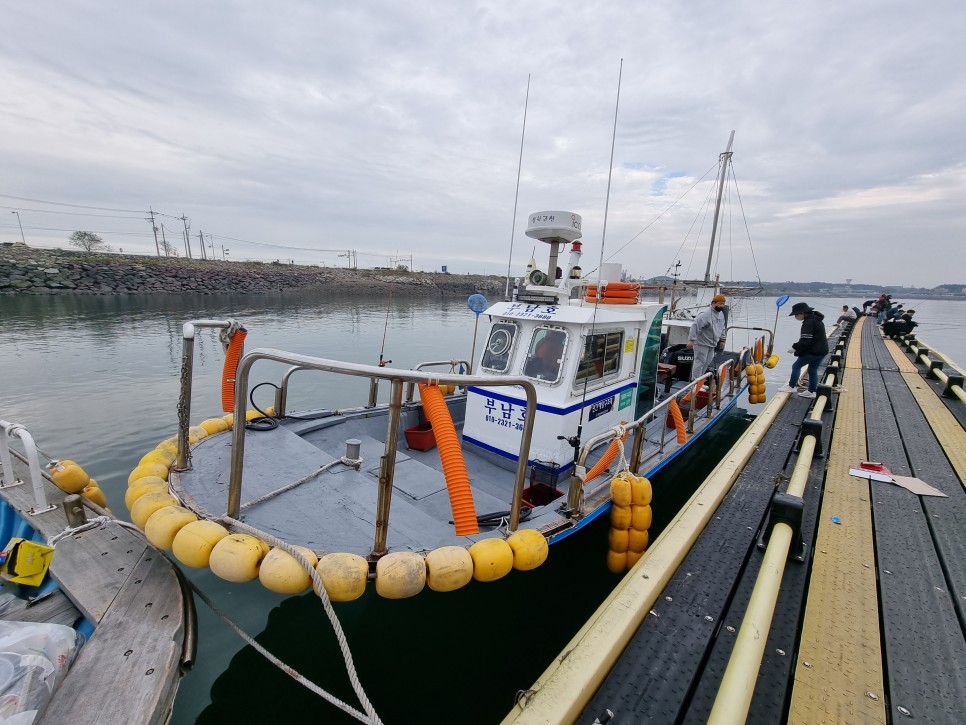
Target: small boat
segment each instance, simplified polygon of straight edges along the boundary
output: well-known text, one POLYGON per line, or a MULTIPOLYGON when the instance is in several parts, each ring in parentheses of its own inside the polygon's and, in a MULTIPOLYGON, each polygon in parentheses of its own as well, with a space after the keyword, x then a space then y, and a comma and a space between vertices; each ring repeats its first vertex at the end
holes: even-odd
POLYGON ((56 462, 49 472, 41 468, 36 445, 24 426, 0 420, 0 544, 4 547, 0 555, 0 721, 13 723, 50 722, 92 723, 97 722, 167 723, 181 677, 190 667, 194 657, 196 628, 193 600, 177 566, 144 540, 144 535, 103 508, 103 495, 76 462, 56 462), (23 454, 9 445, 14 438, 22 441, 23 454))
MULTIPOLYGON (((526 235, 550 246, 545 270, 534 262, 508 299, 492 304, 473 294, 467 305, 489 321, 480 351, 465 359, 423 362, 410 369, 326 359, 266 347, 244 352, 245 329, 234 320, 196 320, 184 324, 178 434, 146 454, 132 474, 128 496, 133 521, 158 545, 167 544, 179 561, 239 583, 257 578, 272 591, 296 595, 312 586, 335 601, 353 601, 374 580, 377 593, 389 598, 411 597, 426 587, 443 592, 541 565, 553 544, 576 534, 613 508, 609 568, 622 572, 644 553, 651 518, 649 477, 691 448, 742 399, 764 403, 763 364, 775 363, 770 329, 728 327, 729 341, 741 330, 750 344, 717 353, 707 371, 692 377, 685 349, 691 320, 668 315, 668 304, 643 300, 639 284, 623 280, 617 264, 591 280, 581 276, 582 216, 564 210, 530 214, 526 235), (226 415, 191 424, 192 357, 195 336, 206 327, 218 330, 227 351, 221 397, 226 415), (362 377, 370 381, 368 399, 351 408, 302 410, 288 395, 294 375, 362 377), (253 371, 267 360, 288 366, 280 379, 252 384, 253 371), (258 408, 248 392, 267 384, 275 387, 274 405, 258 408), (561 271, 557 262, 566 246, 571 247, 567 268, 561 271)), ((730 141, 722 163, 718 203, 730 153, 730 141)))

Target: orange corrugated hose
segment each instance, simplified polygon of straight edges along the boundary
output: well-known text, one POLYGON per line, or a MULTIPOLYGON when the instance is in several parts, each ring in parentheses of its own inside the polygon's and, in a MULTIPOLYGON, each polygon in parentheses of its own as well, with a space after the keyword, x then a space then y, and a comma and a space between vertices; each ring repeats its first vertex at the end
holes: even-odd
MULTIPOLYGON (((619 447, 616 439, 613 439, 604 454, 588 472, 584 480, 584 485, 600 475, 607 469, 616 457, 619 451, 619 447)), ((627 440, 628 431, 625 431, 621 439, 621 443, 627 440)), ((626 424, 622 420, 621 425, 626 424)))
POLYGON ((475 534, 479 532, 479 528, 469 478, 454 425, 442 393, 437 385, 419 384, 419 392, 424 411, 432 426, 443 468, 455 524, 455 533, 459 536, 475 534))
POLYGON ((696 396, 700 394, 703 389, 706 380, 701 380, 698 386, 683 397, 682 404, 685 404, 691 401, 692 396, 692 392, 696 396))
POLYGON ((763 348, 763 342, 762 338, 757 338, 755 345, 755 362, 758 363, 762 362, 764 357, 763 348))
POLYGON ((227 350, 223 368, 222 385, 222 404, 224 412, 234 412, 235 383, 238 365, 243 352, 244 341, 248 332, 243 328, 239 328, 232 336, 227 350))
POLYGON ((677 403, 677 401, 672 399, 669 405, 669 411, 674 422, 677 435, 677 439, 678 443, 683 445, 687 440, 687 436, 682 413, 677 403))

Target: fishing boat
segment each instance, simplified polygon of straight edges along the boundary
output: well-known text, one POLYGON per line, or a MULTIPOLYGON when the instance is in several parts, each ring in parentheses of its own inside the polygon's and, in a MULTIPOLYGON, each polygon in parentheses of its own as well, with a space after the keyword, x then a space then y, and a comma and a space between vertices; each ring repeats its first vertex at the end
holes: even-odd
MULTIPOLYGON (((335 602, 356 600, 372 581, 378 593, 390 599, 414 596, 426 587, 445 592, 540 566, 554 543, 576 534, 615 507, 608 567, 622 572, 644 553, 651 518, 649 477, 699 442, 745 395, 749 403, 764 402, 763 364, 774 364, 772 330, 728 326, 729 342, 743 335, 750 343, 717 352, 708 370, 693 375, 683 353, 692 321, 669 315, 666 303, 643 300, 638 283, 625 281, 618 265, 603 265, 593 279, 581 275, 582 216, 570 211, 544 211, 530 214, 525 234, 550 249, 545 269, 534 262, 507 299, 492 304, 474 294, 467 305, 487 322, 480 351, 465 359, 421 362, 410 369, 353 363, 263 347, 244 352, 245 327, 235 320, 195 320, 184 324, 178 434, 145 454, 131 475, 127 499, 133 522, 188 567, 207 567, 229 582, 259 580, 269 589, 290 595, 314 588, 335 602), (221 398, 226 414, 191 423, 192 366, 194 338, 206 329, 218 330, 226 349, 221 398), (369 380, 369 396, 356 407, 303 410, 288 395, 295 375, 331 378, 361 377, 369 380), (269 361, 287 366, 280 378, 253 383, 253 375, 269 361), (274 387, 272 406, 259 407, 250 393, 266 384, 274 387), (557 266, 569 245, 567 269, 557 266)), ((730 141, 721 163, 718 205, 730 151, 730 141)))
POLYGON ((34 439, 22 425, 0 420, 0 569, 0 721, 7 723, 56 722, 110 722, 167 723, 181 676, 191 667, 195 648, 194 603, 179 570, 128 523, 120 521, 94 500, 105 503, 101 492, 76 462, 57 462, 58 472, 42 469, 34 439), (20 440, 22 452, 9 443, 20 440))

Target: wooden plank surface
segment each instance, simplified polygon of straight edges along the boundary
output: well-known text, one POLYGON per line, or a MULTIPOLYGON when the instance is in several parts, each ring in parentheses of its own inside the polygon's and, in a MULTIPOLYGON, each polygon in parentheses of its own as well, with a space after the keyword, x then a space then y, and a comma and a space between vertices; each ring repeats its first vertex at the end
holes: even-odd
POLYGON ((861 373, 847 364, 838 402, 806 608, 788 721, 799 723, 833 723, 886 722, 881 649, 879 643, 878 603, 869 483, 848 474, 849 466, 867 458, 861 373), (833 523, 832 516, 838 517, 842 523, 833 523))

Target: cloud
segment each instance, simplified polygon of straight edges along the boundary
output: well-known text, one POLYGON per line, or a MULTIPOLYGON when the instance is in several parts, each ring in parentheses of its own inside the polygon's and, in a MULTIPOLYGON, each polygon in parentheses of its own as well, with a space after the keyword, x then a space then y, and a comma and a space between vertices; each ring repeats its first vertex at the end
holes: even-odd
MULTIPOLYGON (((535 245, 522 234, 527 213, 542 209, 568 209, 583 214, 587 257, 597 257, 608 210, 605 256, 624 246, 617 261, 644 277, 664 272, 681 256, 702 273, 710 235, 709 198, 718 156, 735 128, 734 171, 738 183, 722 213, 722 270, 770 279, 864 278, 888 284, 953 282, 942 264, 895 267, 894 256, 926 232, 938 260, 957 256, 966 143, 966 65, 960 39, 966 30, 966 8, 945 0, 915 8, 890 0, 870 9, 854 0, 832 5, 693 2, 682 4, 541 2, 399 3, 172 2, 94 5, 62 0, 54 10, 24 3, 7 8, 6 26, 15 29, 0 47, 0 82, 8 93, 0 112, 0 205, 19 209, 30 243, 63 246, 68 234, 48 229, 101 225, 110 244, 150 254, 155 244, 142 214, 125 220, 53 217, 68 207, 23 203, 10 197, 189 216, 192 230, 261 243, 233 248, 253 258, 339 262, 330 249, 356 249, 373 257, 411 253, 416 267, 473 271, 505 267, 513 230, 514 269, 520 273, 535 245), (514 199, 528 75, 530 87, 519 199, 514 199), (612 171, 609 167, 619 70, 622 76, 612 171)), ((20 232, 2 220, 0 237, 20 232)))

